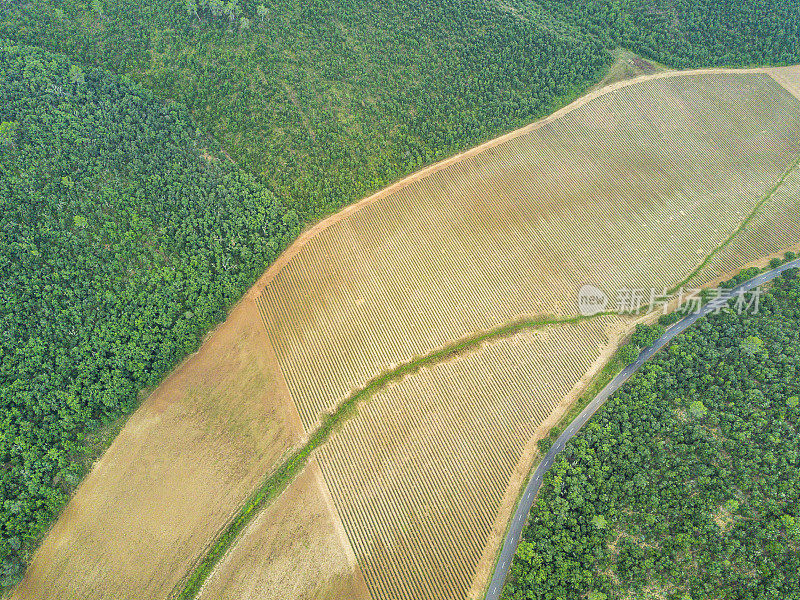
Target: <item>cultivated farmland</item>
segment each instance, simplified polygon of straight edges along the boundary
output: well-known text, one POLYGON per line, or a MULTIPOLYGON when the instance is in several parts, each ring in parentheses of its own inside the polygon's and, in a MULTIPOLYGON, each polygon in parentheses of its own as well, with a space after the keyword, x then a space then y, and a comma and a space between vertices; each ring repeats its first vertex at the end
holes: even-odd
POLYGON ((800 244, 800 169, 795 168, 786 178, 781 186, 775 193, 756 213, 751 221, 736 236, 731 243, 714 256, 693 281, 693 285, 700 284, 713 278, 720 273, 726 273, 757 260, 761 257, 775 254, 790 248, 797 251, 800 244))
POLYGON ((13 598, 23 600, 83 600, 91 598, 113 598, 117 600, 163 600, 218 531, 287 448, 293 445, 302 431, 252 300, 247 297, 237 306, 223 325, 216 329, 197 354, 190 357, 140 407, 79 488, 35 555, 22 583, 14 591, 13 598))
POLYGON ((198 596, 199 600, 240 600, 244 599, 273 600, 330 600, 335 599, 368 600, 370 596, 354 554, 317 464, 313 460, 306 468, 275 502, 261 513, 248 529, 235 552, 230 554, 217 568, 198 596))
MULTIPOLYGON (((304 239, 302 247, 270 272, 258 303, 304 427, 309 429, 353 390, 388 367, 477 331, 525 316, 574 315, 576 289, 588 282, 611 292, 620 287, 670 288, 692 273, 712 251, 727 243, 755 207, 791 206, 800 144, 800 102, 765 71, 669 75, 613 86, 520 133, 393 188, 351 210, 304 239)), ((532 457, 531 442, 602 349, 618 339, 621 321, 604 317, 489 344, 472 355, 438 366, 389 387, 368 403, 319 453, 319 462, 374 599, 479 597, 507 517, 532 457)), ((740 243, 758 253, 768 246, 753 237, 740 243)), ((726 269, 711 262, 702 275, 708 279, 726 269)), ((761 230, 791 225, 776 215, 761 230)))
POLYGON ((621 286, 668 287, 685 276, 729 235, 800 155, 800 113, 797 100, 765 73, 694 75, 654 79, 617 88, 522 135, 406 185, 380 201, 369 204, 313 237, 271 280, 259 301, 265 321, 305 428, 355 388, 388 366, 467 334, 525 315, 575 314, 575 289, 588 282, 612 291, 621 286))
POLYGON ((613 347, 626 327, 619 318, 605 317, 581 323, 560 325, 520 334, 489 344, 476 353, 433 367, 393 385, 367 403, 333 440, 322 448, 319 459, 344 524, 374 598, 430 599, 478 597, 494 564, 494 557, 521 487, 533 462, 536 440, 542 438, 575 398, 572 390, 607 348, 613 347))

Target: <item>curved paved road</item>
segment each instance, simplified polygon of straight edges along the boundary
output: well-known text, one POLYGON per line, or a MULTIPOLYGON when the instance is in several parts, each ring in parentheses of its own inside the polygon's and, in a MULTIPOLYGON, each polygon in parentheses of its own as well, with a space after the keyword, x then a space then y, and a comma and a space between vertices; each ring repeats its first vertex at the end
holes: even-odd
POLYGON ((558 438, 537 467, 527 486, 509 527, 500 556, 485 599, 490 600, 497 600, 500 595, 527 518, 545 474, 552 465, 556 457, 564 448, 566 444, 607 400, 614 393, 655 354, 675 337, 691 326, 699 319, 721 307, 740 292, 750 291, 775 278, 788 269, 800 266, 800 258, 741 283, 707 304, 698 312, 690 314, 670 327, 667 332, 652 345, 641 352, 639 358, 618 374, 590 403, 572 422, 558 438))

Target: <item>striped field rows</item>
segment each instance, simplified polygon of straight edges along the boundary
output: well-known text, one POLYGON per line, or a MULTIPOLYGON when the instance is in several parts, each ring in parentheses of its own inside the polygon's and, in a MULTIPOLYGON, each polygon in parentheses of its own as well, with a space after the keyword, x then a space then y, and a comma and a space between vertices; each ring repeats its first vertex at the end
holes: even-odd
POLYGON ((609 343, 615 318, 606 317, 577 324, 554 326, 541 331, 520 334, 483 347, 479 352, 436 366, 394 384, 367 403, 319 453, 323 471, 374 598, 409 598, 432 600, 463 597, 472 584, 483 551, 496 520, 510 478, 525 447, 540 426, 609 343))
POLYGON ((781 252, 785 249, 800 245, 800 168, 796 168, 789 173, 781 186, 769 200, 761 207, 752 220, 727 247, 720 251, 698 275, 694 280, 695 285, 713 279, 718 273, 727 273, 762 257, 781 252))
MULTIPOLYGON (((800 151, 800 101, 766 73, 685 75, 647 80, 606 93, 518 137, 431 173, 321 230, 270 279, 257 303, 306 431, 351 392, 381 372, 467 335, 524 317, 576 315, 576 291, 587 282, 607 292, 612 299, 619 288, 671 288, 690 274, 739 227, 796 161, 800 151)), ((620 318, 602 317, 586 322, 517 335, 393 384, 361 407, 359 414, 319 450, 319 463, 374 600, 476 598, 489 545, 501 524, 499 508, 514 490, 510 482, 533 435, 618 333, 620 318)), ((703 268, 694 283, 703 283, 751 258, 797 243, 800 176, 793 170, 743 230, 703 268)))
POLYGON ((265 322, 306 428, 352 389, 386 367, 470 333, 522 316, 575 314, 575 291, 586 282, 612 293, 619 287, 664 287, 679 281, 731 232, 800 152, 800 116, 795 99, 766 75, 681 77, 649 81, 612 92, 535 131, 423 179, 321 232, 270 282, 260 299, 265 322))

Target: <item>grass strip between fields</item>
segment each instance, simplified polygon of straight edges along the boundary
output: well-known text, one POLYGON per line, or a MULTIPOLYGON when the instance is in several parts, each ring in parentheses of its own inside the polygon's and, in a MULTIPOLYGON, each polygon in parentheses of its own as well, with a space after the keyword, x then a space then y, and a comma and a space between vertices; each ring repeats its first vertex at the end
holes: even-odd
MULTIPOLYGON (((485 342, 511 336, 525 330, 541 328, 551 325, 574 324, 598 317, 611 315, 613 312, 602 312, 594 315, 561 318, 545 317, 534 319, 521 319, 500 325, 492 329, 474 334, 415 358, 380 374, 345 399, 334 412, 324 415, 319 426, 312 432, 304 445, 292 453, 284 462, 268 475, 242 508, 217 537, 201 561, 184 580, 183 589, 174 597, 180 600, 190 600, 195 598, 210 574, 244 529, 261 510, 275 499, 304 468, 312 452, 328 440, 331 434, 347 420, 356 414, 358 404, 368 399, 387 385, 428 366, 454 358, 478 347, 485 342)), ((591 382, 579 400, 574 403, 551 430, 548 438, 557 437, 594 397, 624 366, 615 354, 591 382)), ((752 221, 760 209, 778 190, 792 171, 800 165, 800 154, 771 189, 757 203, 749 214, 729 236, 706 256, 702 263, 669 291, 674 293, 687 284, 709 264, 713 257, 728 246, 752 221)))
POLYGON ((719 252, 725 249, 750 223, 754 219, 758 212, 767 201, 771 199, 784 182, 791 172, 795 170, 800 164, 800 154, 798 156, 773 187, 767 192, 765 196, 758 201, 750 213, 730 235, 707 255, 701 264, 697 267, 684 279, 667 292, 673 294, 685 286, 701 272, 719 252))
POLYGON ((179 600, 190 600, 196 597, 208 577, 222 558, 233 545, 239 535, 258 513, 263 508, 274 500, 304 468, 312 452, 328 440, 332 433, 347 420, 356 414, 359 403, 365 401, 389 384, 417 372, 424 367, 446 361, 478 348, 483 343, 511 336, 525 330, 536 329, 552 325, 576 324, 591 319, 612 314, 608 311, 593 315, 560 318, 552 317, 520 319, 469 336, 413 359, 380 374, 345 399, 333 413, 325 414, 319 426, 311 432, 307 441, 264 479, 261 485, 249 498, 246 503, 212 543, 201 561, 184 580, 181 592, 172 595, 179 600))

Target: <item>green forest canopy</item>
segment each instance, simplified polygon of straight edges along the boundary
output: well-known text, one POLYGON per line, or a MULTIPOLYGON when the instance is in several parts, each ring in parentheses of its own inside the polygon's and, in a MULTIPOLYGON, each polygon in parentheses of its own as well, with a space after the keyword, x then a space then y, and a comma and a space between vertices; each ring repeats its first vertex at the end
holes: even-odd
POLYGON ((800 406, 800 279, 795 268, 779 279, 762 300, 759 314, 726 312, 703 319, 642 368, 567 445, 545 477, 515 557, 503 597, 507 600, 661 598, 672 600, 715 598, 747 600, 800 598, 800 406))
POLYGON ((297 217, 250 175, 208 149, 182 105, 158 100, 141 87, 102 70, 77 68, 63 57, 0 43, 0 118, 7 140, 0 144, 0 460, 0 584, 14 581, 21 572, 19 552, 36 542, 82 474, 80 461, 85 433, 133 408, 139 390, 154 384, 184 356, 196 348, 201 337, 241 295, 298 231, 297 217))
POLYGON ((138 391, 156 382, 187 352, 297 232, 300 226, 424 165, 551 112, 595 83, 612 60, 609 51, 620 45, 672 66, 800 62, 799 7, 793 0, 752 0, 736 3, 719 0, 407 0, 311 1, 263 0, 5 0, 0 11, 0 39, 8 38, 0 56, 0 203, 2 358, 0 377, 2 477, 0 481, 0 584, 18 579, 26 555, 80 477, 85 434, 134 407, 138 391), (66 54, 69 59, 26 48, 12 48, 14 42, 66 54), (228 164, 228 154, 250 173, 228 164))
POLYGON ((20 0, 11 2, 0 22, 0 35, 66 54, 81 64, 107 67, 185 105, 238 163, 265 180, 273 191, 309 218, 330 212, 423 165, 544 115, 586 89, 611 62, 609 50, 621 45, 672 67, 800 63, 800 4, 792 0, 458 0, 262 0, 20 0))
POLYGON ((196 5, 164 0, 118 0, 102 2, 102 10, 72 1, 35 0, 11 7, 0 35, 65 53, 82 63, 100 65, 131 77, 165 97, 182 102, 237 162, 266 181, 272 190, 312 219, 368 194, 405 173, 548 113, 598 79, 611 58, 600 43, 576 28, 533 8, 532 18, 522 18, 485 0, 309 1, 265 0, 261 17, 256 6, 237 4, 233 14, 250 14, 249 27, 196 5))

